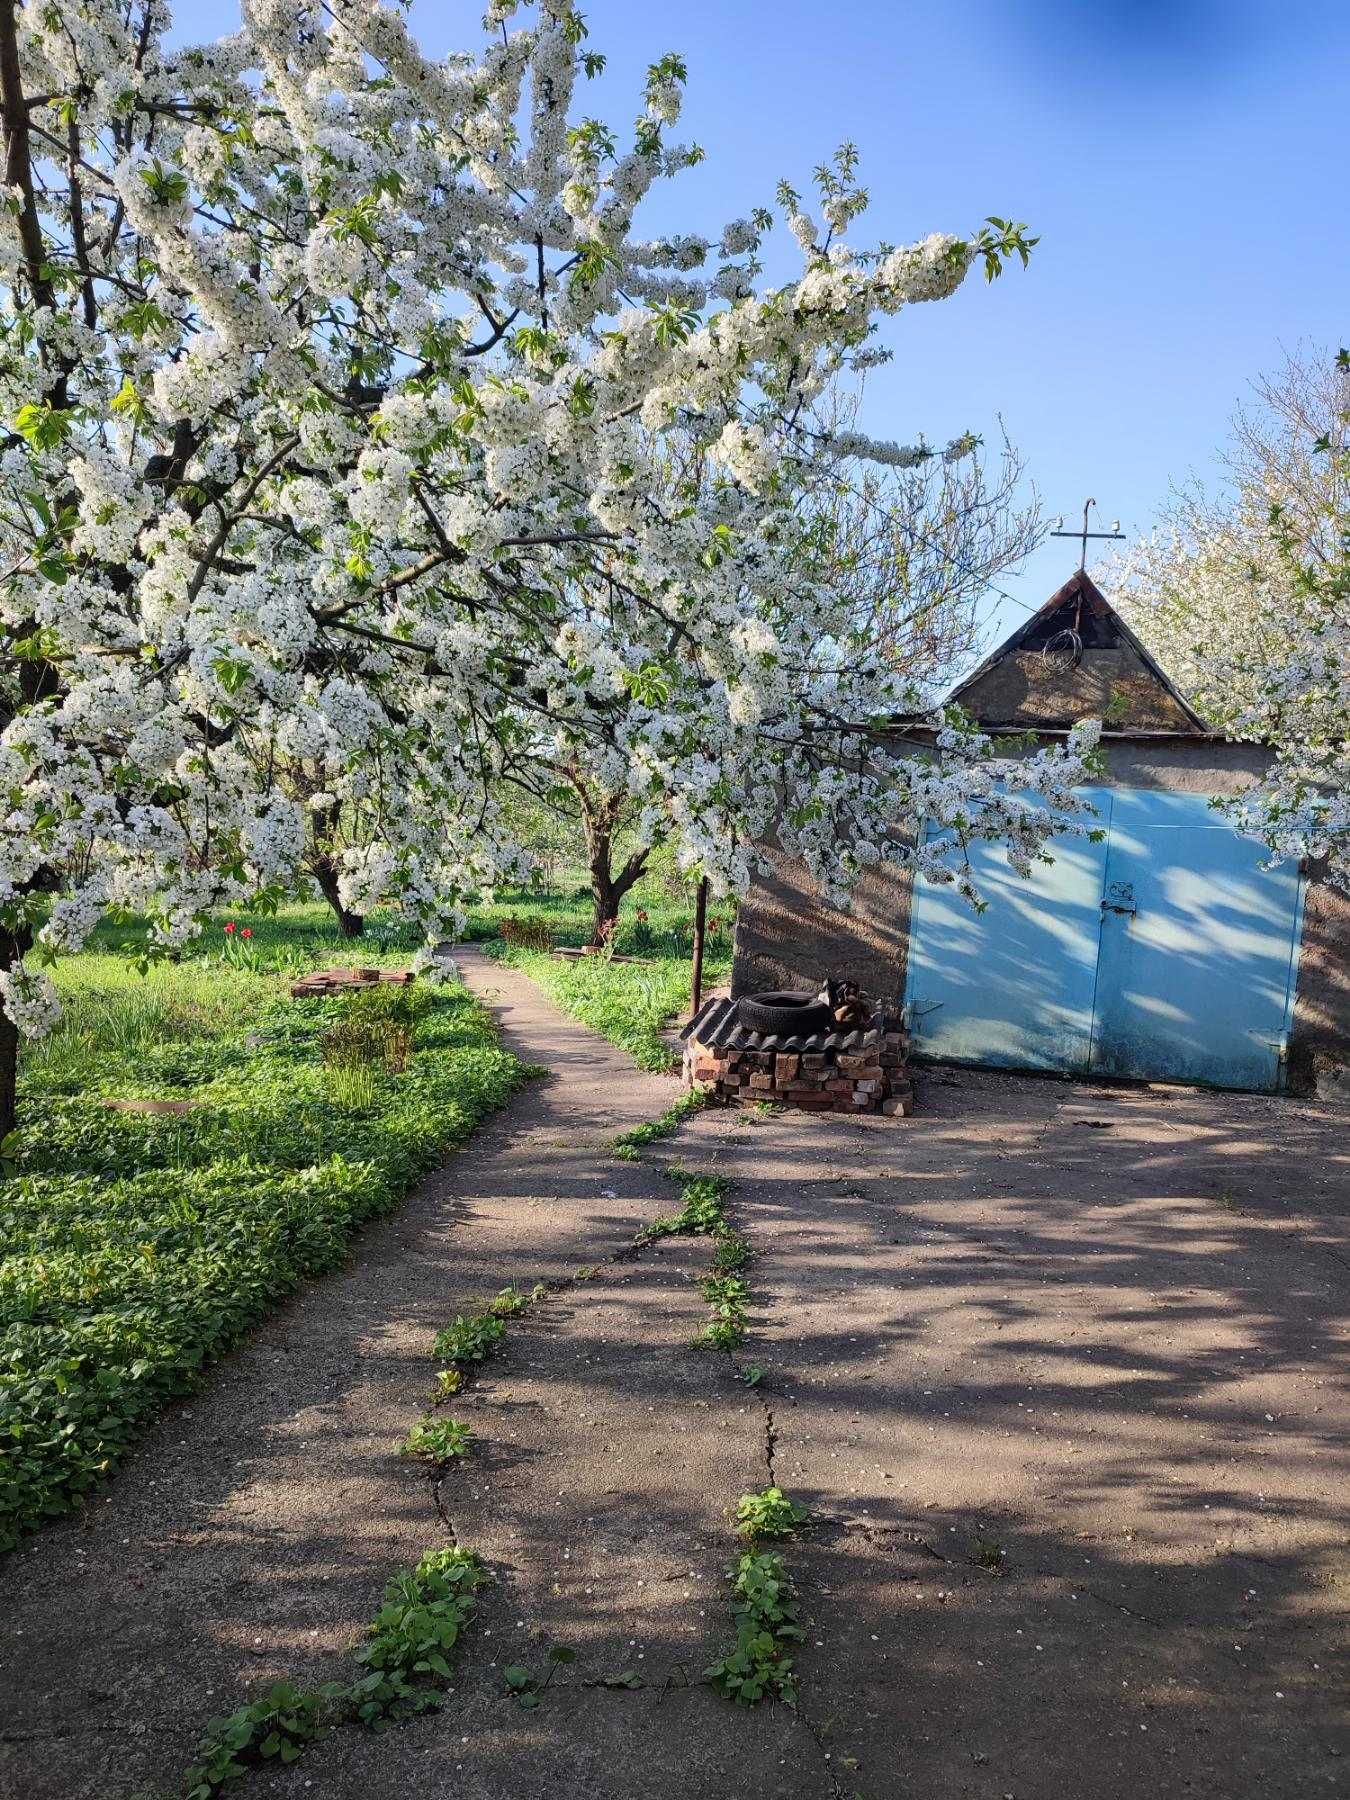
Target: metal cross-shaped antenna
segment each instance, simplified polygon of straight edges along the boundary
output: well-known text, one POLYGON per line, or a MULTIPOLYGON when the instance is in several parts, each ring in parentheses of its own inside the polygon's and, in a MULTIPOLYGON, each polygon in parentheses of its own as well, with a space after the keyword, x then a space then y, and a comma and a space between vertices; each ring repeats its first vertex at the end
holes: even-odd
MULTIPOLYGON (((1088 540, 1093 539, 1120 540, 1124 537, 1119 528, 1119 520, 1113 521, 1111 531, 1092 532, 1088 529, 1089 511, 1097 504, 1094 498, 1090 498, 1084 503, 1083 514, 1083 524, 1081 530, 1066 530, 1058 528, 1051 531, 1049 535, 1077 538, 1081 539, 1080 573, 1085 571, 1088 540)), ((1057 523, 1059 528, 1063 526, 1062 515, 1057 523)))

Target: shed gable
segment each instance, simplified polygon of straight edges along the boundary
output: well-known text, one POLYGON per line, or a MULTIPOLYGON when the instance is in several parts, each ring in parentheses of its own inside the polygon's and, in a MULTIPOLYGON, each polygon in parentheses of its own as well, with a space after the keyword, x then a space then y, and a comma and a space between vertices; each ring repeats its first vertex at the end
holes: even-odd
POLYGON ((1204 723, 1084 571, 1079 571, 951 694, 984 727, 1064 729, 1083 717, 1109 717, 1113 730, 1209 735, 1204 723))

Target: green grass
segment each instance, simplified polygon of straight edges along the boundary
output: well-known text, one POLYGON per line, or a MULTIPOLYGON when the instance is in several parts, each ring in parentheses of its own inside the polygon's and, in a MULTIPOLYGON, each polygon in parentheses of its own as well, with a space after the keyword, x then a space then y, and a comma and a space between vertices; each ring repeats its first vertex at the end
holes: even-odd
MULTIPOLYGON (((656 881, 643 881, 625 899, 612 947, 621 956, 642 959, 631 963, 596 957, 582 961, 551 958, 546 952, 505 945, 494 935, 503 916, 526 916, 547 922, 557 946, 578 946, 590 942, 592 919, 589 897, 574 894, 569 898, 518 897, 470 925, 490 951, 526 973, 563 1009, 629 1053, 643 1069, 665 1073, 678 1066, 679 1058, 663 1040, 669 1021, 689 1008, 693 934, 692 894, 669 894, 656 881)), ((709 910, 704 970, 705 991, 725 980, 730 973, 733 919, 728 903, 714 903, 709 910)))
MULTIPOLYGON (((511 948, 499 953, 529 976, 564 1010, 629 1053, 642 1069, 665 1073, 677 1067, 680 1059, 665 1042, 662 1034, 669 1021, 689 1007, 692 969, 684 956, 654 957, 642 963, 611 962, 599 957, 572 961, 555 959, 547 954, 511 948)), ((729 961, 705 962, 705 983, 709 988, 727 977, 729 961)))
MULTIPOLYGON (((22 1057, 19 1131, 12 1178, 0 1182, 0 1548, 47 1516, 65 1511, 110 1471, 144 1425, 298 1283, 341 1262, 360 1224, 394 1205, 413 1182, 514 1090, 523 1070, 497 1043, 489 1021, 462 989, 440 990, 421 1019, 407 1072, 375 1068, 356 1094, 342 1069, 325 1065, 322 1038, 343 1017, 344 1000, 290 1002, 280 976, 221 963, 210 942, 195 955, 140 976, 119 957, 91 952, 57 964, 66 1017, 51 1038, 22 1057), (189 1099, 198 1104, 183 1115, 153 1116, 112 1111, 99 1102, 108 1096, 189 1099)), ((275 967, 297 953, 315 921, 283 917, 258 928, 256 961, 275 967)))

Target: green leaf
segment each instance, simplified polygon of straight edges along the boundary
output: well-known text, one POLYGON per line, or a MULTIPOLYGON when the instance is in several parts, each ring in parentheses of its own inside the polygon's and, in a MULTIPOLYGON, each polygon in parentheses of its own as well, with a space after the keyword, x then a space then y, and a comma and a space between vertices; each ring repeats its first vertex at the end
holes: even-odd
POLYGON ((215 659, 211 666, 221 686, 227 694, 233 695, 240 690, 248 679, 251 671, 248 662, 239 659, 222 656, 215 659))

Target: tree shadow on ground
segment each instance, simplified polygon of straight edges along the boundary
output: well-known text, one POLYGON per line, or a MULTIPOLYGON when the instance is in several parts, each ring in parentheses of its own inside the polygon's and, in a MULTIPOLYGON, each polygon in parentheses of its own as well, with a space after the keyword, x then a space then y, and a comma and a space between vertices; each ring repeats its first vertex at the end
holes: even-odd
MULTIPOLYGON (((1345 1313, 1346 1150, 1333 1118, 1304 1107, 958 1075, 924 1082, 925 1110, 906 1122, 777 1118, 759 1128, 704 1114, 671 1154, 734 1176, 733 1213, 754 1244, 752 1333, 741 1360, 767 1369, 751 1390, 730 1359, 691 1351, 706 1245, 668 1242, 568 1289, 524 1323, 449 1409, 474 1429, 480 1450, 440 1486, 445 1515, 497 1572, 443 1714, 378 1739, 343 1731, 258 1791, 353 1795, 666 1795, 1134 1797, 1146 1787, 1277 1800, 1325 1791, 1337 1772, 1336 1581, 1344 1582, 1344 1414, 1332 1413, 1333 1336, 1345 1313), (785 1548, 807 1619, 800 1712, 739 1713, 683 1685, 731 1636, 724 1572, 737 1551, 728 1508, 771 1475, 810 1505, 819 1525, 785 1548), (564 1641, 579 1651, 534 1714, 520 1711, 500 1671, 564 1641), (642 1687, 585 1687, 629 1670, 642 1687)), ((302 1293, 162 1422, 108 1493, 14 1558, 0 1766, 32 1800, 169 1788, 205 1719, 278 1678, 333 1678, 390 1575, 447 1534, 429 1483, 394 1452, 428 1395, 430 1332, 478 1296, 601 1263, 674 1198, 654 1159, 633 1168, 604 1160, 600 1114, 582 1132, 557 1086, 536 1087, 398 1215, 365 1235, 350 1269, 302 1293)))

